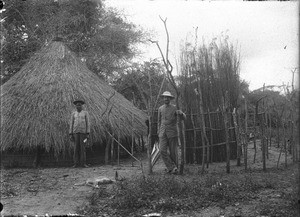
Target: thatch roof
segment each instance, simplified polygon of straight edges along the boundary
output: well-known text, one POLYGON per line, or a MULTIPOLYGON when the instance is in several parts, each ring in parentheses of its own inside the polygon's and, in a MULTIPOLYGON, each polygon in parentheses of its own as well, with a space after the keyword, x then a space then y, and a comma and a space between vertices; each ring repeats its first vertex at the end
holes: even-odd
POLYGON ((22 69, 1 87, 1 140, 0 145, 2 152, 11 148, 15 150, 33 148, 37 146, 42 146, 48 151, 53 148, 56 153, 69 149, 70 145, 68 134, 70 115, 75 109, 72 103, 74 99, 81 99, 85 100, 84 109, 89 112, 91 121, 91 142, 103 141, 105 138, 107 127, 111 125, 110 130, 116 137, 119 133, 121 137, 131 136, 133 127, 135 134, 146 133, 146 127, 145 123, 146 117, 145 113, 133 106, 133 104, 121 95, 87 68, 85 64, 61 42, 54 41, 35 54, 22 69), (110 113, 110 125, 108 119, 108 113, 110 113), (132 120, 134 116, 134 124, 132 128, 132 120))

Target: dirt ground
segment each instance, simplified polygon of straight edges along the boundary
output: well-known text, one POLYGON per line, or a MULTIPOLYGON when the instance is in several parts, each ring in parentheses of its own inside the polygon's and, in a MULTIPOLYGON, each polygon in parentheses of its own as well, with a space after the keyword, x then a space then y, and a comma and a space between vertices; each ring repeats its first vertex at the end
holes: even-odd
MULTIPOLYGON (((103 176, 113 179, 117 170, 119 177, 128 178, 138 175, 142 173, 140 163, 136 162, 132 163, 132 160, 127 160, 118 165, 104 165, 94 166, 87 168, 56 168, 22 169, 18 168, 10 169, 1 169, 1 203, 5 206, 1 214, 2 216, 10 215, 60 215, 75 214, 78 209, 88 203, 87 197, 93 193, 94 187, 82 184, 88 179, 103 176)), ((291 186, 291 181, 296 180, 297 172, 297 165, 292 165, 292 161, 291 156, 287 156, 288 167, 284 169, 285 157, 284 153, 282 153, 279 166, 281 169, 276 169, 279 152, 278 148, 272 147, 269 151, 269 157, 267 160, 267 166, 268 170, 276 171, 278 175, 278 181, 283 183, 282 188, 278 189, 268 189, 260 192, 255 200, 235 204, 230 207, 219 207, 216 205, 200 210, 178 215, 173 214, 167 215, 180 217, 189 216, 203 217, 228 216, 236 216, 236 213, 240 213, 240 216, 259 216, 257 212, 259 207, 267 200, 280 204, 285 202, 281 196, 283 192, 289 192, 295 190, 291 186)), ((249 143, 248 164, 252 170, 262 170, 261 153, 260 150, 257 155, 256 163, 253 163, 253 143, 249 143)), ((214 163, 209 165, 207 173, 216 172, 226 174, 226 163, 214 163)), ((194 172, 200 170, 200 165, 186 165, 187 178, 194 172)), ((153 169, 155 174, 164 173, 164 165, 160 159, 153 169)), ((236 161, 231 161, 231 172, 243 170, 244 168, 242 158, 242 167, 236 167, 236 161)), ((147 160, 144 156, 142 160, 145 172, 147 169, 147 160)))

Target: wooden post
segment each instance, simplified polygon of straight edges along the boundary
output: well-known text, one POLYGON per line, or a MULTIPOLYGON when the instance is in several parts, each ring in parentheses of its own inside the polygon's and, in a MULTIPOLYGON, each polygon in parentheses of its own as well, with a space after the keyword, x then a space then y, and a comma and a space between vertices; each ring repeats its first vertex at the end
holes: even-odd
POLYGON ((292 121, 291 124, 292 129, 291 132, 292 130, 291 135, 292 133, 291 137, 292 153, 293 158, 293 162, 294 164, 297 160, 297 154, 294 135, 294 121, 292 121))
MULTIPOLYGON (((209 142, 207 142, 206 149, 206 164, 207 166, 205 167, 209 168, 209 157, 210 151, 209 150, 210 146, 209 148, 209 142)), ((204 123, 205 121, 205 116, 203 113, 204 117, 203 120, 204 118, 204 123)), ((206 128, 205 131, 205 135, 207 138, 206 133, 206 128)))
POLYGON ((209 121, 210 135, 210 143, 211 145, 210 156, 211 154, 210 158, 210 162, 214 161, 213 160, 213 132, 212 128, 211 115, 210 110, 208 114, 209 121))
POLYGON ((269 147, 272 147, 272 121, 270 112, 268 113, 269 127, 269 147))
MULTIPOLYGON (((131 123, 132 121, 131 137, 131 153, 133 157, 134 152, 133 154, 134 150, 134 113, 132 113, 132 118, 131 123)), ((132 168, 134 165, 134 160, 132 160, 132 168)))
POLYGON ((33 164, 34 169, 35 168, 39 168, 37 167, 41 166, 42 153, 42 149, 40 145, 37 145, 35 149, 35 156, 33 164))
POLYGON ((146 151, 145 150, 144 148, 146 148, 144 146, 143 135, 140 135, 139 139, 139 143, 142 148, 142 152, 146 151))
MULTIPOLYGON (((300 179, 300 142, 296 143, 298 144, 297 147, 297 157, 296 157, 298 161, 298 179, 299 181, 300 179)), ((300 183, 298 180, 298 203, 299 211, 300 213, 300 183)), ((299 124, 298 122, 297 128, 299 131, 299 124)))
POLYGON ((226 90, 225 97, 222 112, 223 112, 224 124, 225 128, 225 132, 226 148, 226 172, 229 173, 230 173, 230 151, 229 136, 228 117, 228 108, 229 110, 228 101, 228 93, 226 90))
POLYGON ((241 156, 241 152, 240 151, 241 145, 239 135, 240 137, 239 128, 237 123, 236 112, 236 108, 234 108, 233 113, 232 112, 234 124, 236 137, 237 147, 237 166, 241 166, 241 160, 240 162, 241 158, 240 160, 241 156))
POLYGON ((257 121, 256 121, 257 119, 257 115, 255 111, 254 116, 254 136, 253 140, 254 144, 254 153, 253 162, 254 164, 256 160, 257 148, 256 144, 257 134, 257 128, 256 124, 257 126, 257 121))
MULTIPOLYGON (((184 121, 180 121, 182 122, 182 133, 183 145, 182 143, 183 147, 183 151, 184 151, 181 155, 183 159, 182 158, 183 162, 183 165, 187 164, 186 163, 186 133, 185 135, 186 130, 184 121)), ((182 173, 183 175, 183 170, 182 173)))
MULTIPOLYGON (((177 119, 178 127, 179 130, 178 135, 180 143, 181 156, 179 172, 182 176, 183 172, 185 163, 185 142, 183 130, 185 127, 184 128, 184 123, 179 115, 177 115, 177 119)), ((176 101, 176 106, 178 110, 180 109, 178 100, 178 96, 179 92, 177 92, 176 101)))
POLYGON ((266 149, 265 138, 264 119, 264 115, 261 115, 261 129, 262 139, 261 137, 262 143, 262 153, 263 167, 263 171, 266 171, 266 149))
POLYGON ((278 114, 277 116, 276 126, 277 132, 277 148, 281 147, 280 146, 280 119, 278 114))
MULTIPOLYGON (((268 137, 263 133, 262 132, 263 145, 264 147, 262 148, 266 150, 264 151, 267 157, 267 159, 269 158, 268 151, 268 140, 266 138, 268 137)), ((265 128, 266 124, 265 126, 267 119, 267 113, 265 107, 265 99, 264 98, 262 102, 263 108, 264 112, 265 111, 262 115, 263 115, 263 120, 265 120, 261 123, 263 123, 263 128, 265 128)), ((263 89, 263 94, 265 91, 265 84, 264 82, 263 89)))
POLYGON ((244 160, 245 170, 247 170, 247 158, 248 156, 247 157, 248 152, 247 154, 248 146, 248 128, 247 130, 248 126, 248 113, 247 100, 245 96, 245 135, 244 139, 245 137, 244 141, 245 139, 244 150, 244 160))
POLYGON ((149 114, 148 118, 149 122, 149 127, 148 142, 147 152, 148 158, 148 174, 152 174, 152 167, 151 160, 151 156, 152 146, 151 148, 152 140, 152 118, 149 114))
MULTIPOLYGON (((118 167, 120 164, 120 145, 118 145, 117 156, 118 154, 117 159, 118 157, 117 161, 118 167)), ((120 125, 121 125, 120 122, 121 121, 119 117, 118 126, 118 142, 122 142, 120 140, 120 128, 121 130, 120 125)))
POLYGON ((206 135, 205 128, 205 124, 203 116, 204 111, 203 106, 202 93, 199 79, 198 82, 198 92, 196 89, 196 92, 198 96, 198 100, 199 108, 197 109, 201 126, 201 131, 202 151, 202 166, 201 173, 203 174, 205 170, 205 145, 206 139, 205 141, 206 135))
POLYGON ((279 164, 282 152, 283 147, 281 147, 280 150, 279 156, 277 162, 277 170, 279 168, 279 164))
POLYGON ((264 123, 266 127, 266 134, 265 138, 266 142, 266 149, 267 159, 269 159, 269 145, 268 136, 268 132, 267 132, 269 128, 268 127, 268 117, 267 112, 265 112, 264 119, 265 120, 264 123))
MULTIPOLYGON (((265 138, 265 134, 264 130, 265 126, 265 122, 264 117, 265 117, 265 113, 261 113, 259 117, 259 120, 261 132, 261 137, 262 153, 263 167, 263 171, 266 171, 266 151, 265 138)), ((258 112, 259 102, 267 96, 263 96, 265 97, 262 97, 256 101, 255 110, 256 115, 258 116, 258 112)))
MULTIPOLYGON (((263 169, 263 171, 266 171, 266 149, 265 140, 264 136, 265 138, 264 127, 264 113, 262 113, 259 118, 260 120, 261 137, 262 153, 263 169)), ((258 106, 257 107, 258 109, 258 106)))
POLYGON ((105 155, 105 165, 107 165, 109 161, 109 154, 111 142, 110 136, 107 135, 106 137, 107 139, 106 140, 105 155))
MULTIPOLYGON (((114 162, 114 156, 115 158, 114 153, 114 141, 115 143, 114 139, 111 139, 111 146, 110 144, 111 148, 111 164, 115 163, 114 162)), ((114 138, 114 133, 112 133, 112 134, 114 138)))
POLYGON ((196 142, 197 138, 196 131, 195 127, 196 128, 193 116, 191 113, 191 120, 193 128, 193 135, 194 133, 193 138, 194 136, 193 140, 193 144, 194 148, 193 153, 193 163, 196 163, 196 154, 197 140, 196 142))
POLYGON ((285 167, 287 167, 287 153, 288 155, 287 151, 286 136, 286 124, 284 121, 283 126, 283 135, 284 133, 283 138, 284 144, 285 158, 285 167))
POLYGON ((237 113, 238 124, 239 122, 240 124, 239 128, 240 136, 240 145, 241 143, 240 151, 241 155, 240 155, 242 158, 243 154, 243 150, 244 152, 243 147, 243 141, 244 143, 243 136, 243 132, 242 128, 243 130, 242 124, 241 117, 240 113, 237 113))

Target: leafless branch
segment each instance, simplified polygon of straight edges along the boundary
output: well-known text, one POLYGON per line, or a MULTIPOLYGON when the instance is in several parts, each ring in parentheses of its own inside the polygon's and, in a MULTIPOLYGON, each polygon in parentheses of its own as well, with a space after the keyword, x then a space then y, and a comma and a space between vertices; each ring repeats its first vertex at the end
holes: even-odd
POLYGON ((151 42, 156 44, 158 48, 162 58, 164 65, 167 70, 168 72, 169 70, 169 68, 168 63, 165 58, 163 54, 162 50, 158 42, 159 41, 155 41, 149 40, 151 42))
POLYGON ((166 60, 168 60, 168 56, 169 46, 169 34, 166 23, 167 22, 167 18, 163 19, 161 18, 163 17, 159 16, 162 21, 164 24, 164 26, 167 38, 167 42, 166 53, 166 57, 165 55, 166 60))
POLYGON ((159 91, 154 105, 153 110, 156 108, 159 98, 160 97, 163 86, 164 85, 166 76, 164 72, 164 75, 162 83, 161 83, 159 91))

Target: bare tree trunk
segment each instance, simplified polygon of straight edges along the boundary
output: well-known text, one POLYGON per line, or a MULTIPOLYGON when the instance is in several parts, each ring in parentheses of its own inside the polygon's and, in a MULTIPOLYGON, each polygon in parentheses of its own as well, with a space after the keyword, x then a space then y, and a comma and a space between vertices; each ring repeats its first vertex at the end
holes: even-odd
MULTIPOLYGON (((179 91, 173 75, 172 76, 173 67, 168 57, 169 55, 169 33, 168 31, 166 21, 167 23, 167 18, 163 20, 160 16, 161 21, 164 23, 164 26, 167 38, 166 53, 165 57, 164 55, 158 43, 158 42, 151 41, 152 43, 156 43, 157 46, 160 52, 164 65, 165 66, 167 75, 168 75, 168 79, 173 87, 176 93, 176 107, 179 111, 180 108, 179 103, 179 96, 180 92, 179 91)), ((179 130, 178 135, 181 145, 181 159, 179 173, 183 174, 184 167, 185 161, 185 146, 186 148, 184 136, 183 129, 185 129, 184 124, 180 117, 177 121, 179 130)))
MULTIPOLYGON (((147 156, 148 154, 148 174, 152 174, 152 162, 151 158, 152 146, 152 117, 154 113, 152 105, 152 94, 151 77, 149 72, 148 75, 148 80, 150 87, 150 100, 148 102, 148 114, 149 126, 148 143, 147 156)), ((143 101, 147 102, 146 100, 143 101)))

